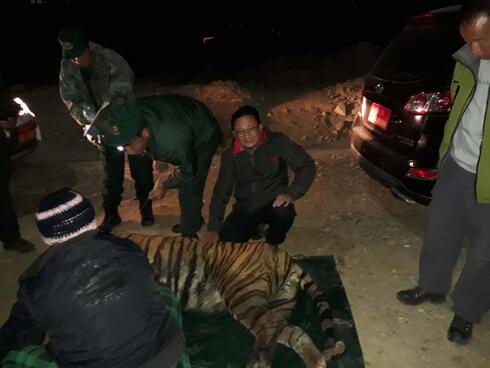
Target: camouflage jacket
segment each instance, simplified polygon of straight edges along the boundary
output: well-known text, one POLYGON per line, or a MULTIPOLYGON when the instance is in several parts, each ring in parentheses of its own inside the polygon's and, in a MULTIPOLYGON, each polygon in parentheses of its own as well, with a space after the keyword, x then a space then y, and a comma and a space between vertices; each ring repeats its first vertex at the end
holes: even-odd
POLYGON ((89 46, 93 53, 94 58, 91 66, 84 77, 79 67, 75 65, 68 59, 61 60, 59 79, 59 88, 61 98, 67 107, 70 114, 78 124, 83 125, 88 124, 82 113, 85 106, 91 105, 98 110, 104 102, 121 103, 133 102, 135 98, 133 90, 134 82, 134 74, 130 67, 124 58, 113 50, 102 46, 89 41, 89 46))

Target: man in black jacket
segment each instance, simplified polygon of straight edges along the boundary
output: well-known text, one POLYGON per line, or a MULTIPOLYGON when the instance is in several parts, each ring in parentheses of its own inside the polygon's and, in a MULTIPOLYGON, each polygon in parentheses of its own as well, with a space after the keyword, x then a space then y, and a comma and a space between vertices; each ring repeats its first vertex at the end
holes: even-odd
POLYGON ((73 191, 65 189, 46 197, 41 203, 36 214, 36 220, 44 242, 51 246, 21 275, 17 301, 13 306, 11 315, 0 331, 0 359, 7 354, 2 366, 29 367, 51 367, 54 361, 58 367, 103 367, 107 368, 172 367, 180 358, 184 351, 184 340, 178 324, 171 316, 168 306, 163 303, 155 284, 151 267, 142 251, 130 241, 97 232, 93 207, 87 198, 73 191), (26 354, 30 355, 31 359, 25 359, 26 354))
POLYGON ((296 214, 293 202, 304 195, 312 183, 315 176, 315 165, 313 160, 303 148, 289 140, 285 135, 268 131, 262 124, 258 111, 249 105, 240 107, 233 115, 231 121, 233 133, 236 138, 232 147, 222 153, 219 175, 214 189, 210 207, 208 231, 200 237, 205 241, 221 241, 246 242, 257 233, 259 225, 264 224, 270 225, 265 235, 268 244, 277 245, 283 242, 296 214), (233 192, 236 202, 231 213, 223 223, 226 206, 233 192), (293 181, 289 185, 288 166, 293 170, 295 175, 293 181))

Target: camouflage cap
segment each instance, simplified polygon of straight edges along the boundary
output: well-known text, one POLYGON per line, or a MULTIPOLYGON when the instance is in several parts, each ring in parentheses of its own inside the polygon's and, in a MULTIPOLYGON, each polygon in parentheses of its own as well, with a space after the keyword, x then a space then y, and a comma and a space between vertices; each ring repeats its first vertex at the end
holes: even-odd
POLYGON ((82 55, 86 48, 88 48, 88 42, 84 35, 80 29, 75 27, 64 27, 59 31, 58 36, 58 40, 62 48, 62 54, 64 59, 70 59, 78 57, 82 55))
POLYGON ((102 112, 98 115, 94 123, 94 124, 102 133, 102 138, 105 144, 116 147, 127 145, 137 137, 138 137, 145 126, 145 121, 137 104, 133 103, 134 104, 114 105, 110 105, 102 112))

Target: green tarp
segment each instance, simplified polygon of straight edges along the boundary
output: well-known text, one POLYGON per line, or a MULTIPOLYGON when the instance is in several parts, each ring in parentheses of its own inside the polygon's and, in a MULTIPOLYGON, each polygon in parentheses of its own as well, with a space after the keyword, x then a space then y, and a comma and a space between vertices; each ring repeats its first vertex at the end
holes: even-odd
MULTIPOLYGON (((253 336, 240 324, 233 319, 230 314, 225 313, 206 315, 187 311, 184 315, 184 329, 192 365, 193 368, 244 368, 253 347, 253 336)), ((346 351, 336 361, 336 368, 364 368, 364 362, 354 322, 344 288, 335 267, 335 263, 333 257, 328 256, 303 258, 297 261, 311 276, 325 294, 330 305, 334 312, 334 320, 336 337, 346 343, 346 351)), ((318 313, 313 303, 304 293, 300 293, 298 303, 291 322, 298 325, 308 333, 318 347, 322 347, 322 337, 318 313)), ((302 360, 291 350, 279 345, 275 352, 272 368, 300 368, 304 367, 302 360)))

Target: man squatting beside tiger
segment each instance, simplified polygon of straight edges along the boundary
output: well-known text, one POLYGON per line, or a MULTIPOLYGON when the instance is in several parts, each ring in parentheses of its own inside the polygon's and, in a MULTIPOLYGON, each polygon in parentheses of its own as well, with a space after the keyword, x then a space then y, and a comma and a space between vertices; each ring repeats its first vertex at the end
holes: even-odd
POLYGON ((256 234, 261 224, 267 224, 268 228, 265 234, 267 244, 278 245, 285 241, 287 231, 291 228, 296 214, 293 202, 305 194, 313 182, 316 170, 314 161, 306 151, 283 134, 270 131, 263 126, 259 113, 253 106, 241 106, 232 116, 231 125, 235 140, 232 146, 223 152, 218 177, 213 193, 210 205, 208 231, 201 236, 202 241, 215 241, 246 242, 256 234), (225 210, 232 193, 236 201, 231 212, 223 222, 225 210), (289 184, 288 167, 294 172, 294 179, 289 184))

